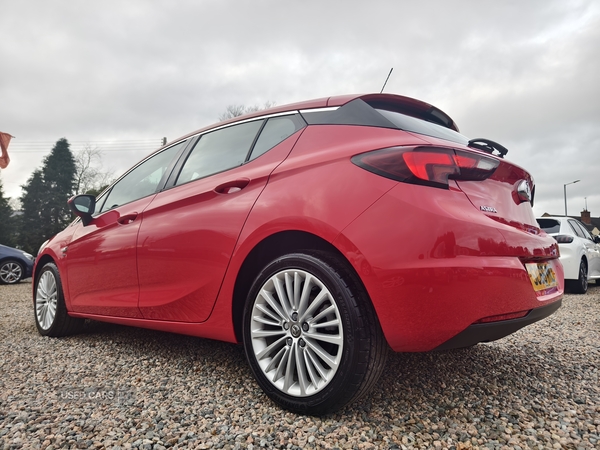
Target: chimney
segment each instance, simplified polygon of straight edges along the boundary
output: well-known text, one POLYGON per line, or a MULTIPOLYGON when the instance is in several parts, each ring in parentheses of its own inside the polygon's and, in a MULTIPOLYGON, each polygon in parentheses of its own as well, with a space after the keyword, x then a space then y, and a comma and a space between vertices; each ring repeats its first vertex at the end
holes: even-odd
POLYGON ((590 212, 586 209, 584 209, 581 213, 581 222, 582 222, 587 225, 592 225, 590 212))

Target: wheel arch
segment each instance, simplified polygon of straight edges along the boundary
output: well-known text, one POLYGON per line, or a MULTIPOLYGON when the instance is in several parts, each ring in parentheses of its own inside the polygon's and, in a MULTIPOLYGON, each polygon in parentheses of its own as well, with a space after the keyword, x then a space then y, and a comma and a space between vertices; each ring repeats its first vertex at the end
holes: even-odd
POLYGON ((584 252, 582 255, 581 259, 585 264, 587 274, 586 275, 587 280, 591 279, 590 278, 590 274, 589 263, 586 253, 584 252))
POLYGON ((344 263, 354 276, 357 282, 368 297, 367 291, 351 263, 335 246, 322 238, 309 232, 294 230, 289 230, 276 233, 265 238, 261 241, 249 252, 241 266, 235 281, 232 303, 232 316, 236 340, 242 343, 242 325, 244 306, 247 298, 247 294, 259 272, 269 263, 279 256, 296 252, 323 252, 335 255, 344 263))
POLYGON ((24 263, 16 257, 9 256, 1 259, 0 260, 0 264, 3 264, 7 262, 12 262, 10 261, 17 263, 23 268, 24 268, 24 263))
POLYGON ((34 287, 37 280, 42 269, 47 263, 51 262, 55 264, 56 264, 56 261, 49 255, 44 253, 36 263, 33 274, 32 275, 32 280, 34 287))

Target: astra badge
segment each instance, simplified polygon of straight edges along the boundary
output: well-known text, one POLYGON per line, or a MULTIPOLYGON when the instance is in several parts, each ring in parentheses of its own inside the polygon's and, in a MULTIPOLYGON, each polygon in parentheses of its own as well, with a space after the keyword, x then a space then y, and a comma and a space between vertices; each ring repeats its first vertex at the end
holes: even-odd
POLYGON ((480 210, 485 212, 492 213, 497 213, 497 211, 494 207, 488 206, 480 206, 480 210))

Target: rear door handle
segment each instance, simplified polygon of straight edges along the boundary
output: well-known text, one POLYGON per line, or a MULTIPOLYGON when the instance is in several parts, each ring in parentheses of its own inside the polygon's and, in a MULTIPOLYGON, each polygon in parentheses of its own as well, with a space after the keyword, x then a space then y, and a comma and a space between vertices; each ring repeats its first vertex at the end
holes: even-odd
POLYGON ((250 180, 246 178, 242 178, 235 180, 224 183, 216 187, 214 191, 220 194, 229 194, 237 192, 245 188, 249 184, 250 180))
POLYGON ((131 223, 136 220, 138 214, 139 213, 136 212, 129 214, 120 217, 117 221, 118 223, 122 225, 126 225, 131 223))

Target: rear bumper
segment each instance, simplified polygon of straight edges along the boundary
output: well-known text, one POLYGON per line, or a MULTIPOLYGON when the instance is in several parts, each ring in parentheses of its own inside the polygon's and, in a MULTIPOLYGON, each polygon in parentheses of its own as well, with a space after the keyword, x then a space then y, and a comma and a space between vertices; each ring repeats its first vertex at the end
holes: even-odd
MULTIPOLYGON (((564 291, 563 268, 558 259, 558 248, 555 240, 548 235, 536 235, 489 218, 474 208, 462 191, 435 191, 431 197, 426 187, 403 185, 389 192, 344 230, 334 243, 352 264, 363 282, 375 309, 389 346, 396 352, 423 352, 440 348, 483 318, 541 309, 560 301, 564 291), (553 290, 535 292, 523 262, 547 262, 554 270, 558 284, 553 290)), ((508 326, 497 338, 511 334, 508 326)), ((496 338, 492 332, 482 340, 496 338)))
POLYGON ((452 338, 433 350, 445 350, 459 348, 469 347, 481 342, 489 342, 497 340, 507 336, 526 326, 543 319, 551 315, 560 308, 562 304, 562 299, 548 305, 531 310, 526 316, 521 318, 490 323, 482 324, 474 324, 470 326, 462 332, 452 338))

